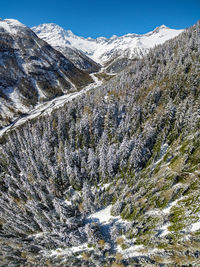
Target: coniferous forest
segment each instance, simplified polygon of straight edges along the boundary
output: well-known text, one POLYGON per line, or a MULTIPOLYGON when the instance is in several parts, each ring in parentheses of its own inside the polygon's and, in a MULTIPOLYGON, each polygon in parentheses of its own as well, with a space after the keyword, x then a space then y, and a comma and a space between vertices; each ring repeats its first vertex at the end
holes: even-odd
POLYGON ((198 23, 176 37, 154 48, 145 56, 132 62, 120 73, 102 85, 75 98, 49 113, 27 121, 2 135, 0 142, 0 266, 119 266, 198 266, 200 262, 200 230, 198 226, 200 219, 200 134, 200 24, 198 23), (109 220, 105 222, 97 219, 101 211, 104 220, 110 210, 109 220))

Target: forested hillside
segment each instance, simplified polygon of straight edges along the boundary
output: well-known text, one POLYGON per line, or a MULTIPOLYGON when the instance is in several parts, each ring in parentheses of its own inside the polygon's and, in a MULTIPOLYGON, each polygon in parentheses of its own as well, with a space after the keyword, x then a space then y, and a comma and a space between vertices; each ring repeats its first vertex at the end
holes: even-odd
POLYGON ((148 264, 156 266, 179 266, 185 264, 200 264, 200 210, 199 206, 200 172, 200 24, 188 29, 177 37, 153 49, 143 58, 137 61, 103 86, 90 91, 49 114, 27 122, 1 138, 0 159, 0 266, 49 266, 144 266, 148 264), (107 211, 111 210, 110 220, 103 224, 95 213, 102 209, 103 217, 107 211))

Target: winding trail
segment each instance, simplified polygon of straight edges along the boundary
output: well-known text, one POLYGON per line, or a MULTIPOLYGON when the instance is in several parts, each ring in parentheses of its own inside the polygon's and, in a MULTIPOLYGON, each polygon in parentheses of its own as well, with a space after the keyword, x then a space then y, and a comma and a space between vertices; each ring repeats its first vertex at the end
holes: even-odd
POLYGON ((21 116, 15 120, 9 125, 5 127, 0 130, 0 137, 7 133, 18 126, 21 125, 27 121, 32 119, 52 112, 53 109, 63 106, 66 102, 70 102, 71 101, 75 98, 86 93, 88 91, 92 89, 94 89, 102 85, 102 81, 98 79, 95 75, 96 74, 90 74, 94 81, 92 84, 90 84, 81 90, 81 91, 68 94, 55 98, 53 100, 40 104, 39 104, 32 110, 27 114, 21 116))

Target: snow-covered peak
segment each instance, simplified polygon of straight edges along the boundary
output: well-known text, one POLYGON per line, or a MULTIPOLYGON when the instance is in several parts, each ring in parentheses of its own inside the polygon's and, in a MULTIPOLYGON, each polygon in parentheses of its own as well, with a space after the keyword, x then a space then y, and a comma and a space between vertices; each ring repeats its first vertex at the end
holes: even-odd
POLYGON ((23 24, 18 21, 19 20, 11 19, 6 19, 4 20, 0 20, 0 31, 2 31, 2 30, 11 34, 17 34, 22 28, 26 29, 27 27, 23 24))
POLYGON ((159 30, 164 29, 169 29, 169 27, 167 27, 167 26, 163 24, 163 25, 160 26, 155 29, 161 29, 159 30))
POLYGON ((163 24, 163 25, 160 26, 160 28, 169 28, 167 26, 163 24))
POLYGON ((103 37, 99 37, 95 39, 89 37, 89 38, 80 37, 75 35, 70 31, 67 31, 55 24, 43 24, 36 27, 31 28, 38 36, 46 41, 54 47, 62 46, 64 47, 68 46, 74 49, 75 48, 79 50, 84 53, 98 63, 103 64, 116 57, 126 57, 131 59, 135 57, 140 57, 147 53, 149 49, 155 46, 163 43, 169 39, 173 38, 178 35, 183 31, 171 29, 164 25, 159 26, 152 31, 145 34, 139 34, 129 33, 123 36, 119 36, 114 35, 109 38, 103 37))
POLYGON ((70 43, 68 39, 69 38, 74 36, 72 32, 69 30, 67 31, 62 28, 54 23, 49 23, 47 24, 42 24, 36 27, 33 27, 32 29, 39 37, 45 41, 46 41, 51 45, 55 47, 60 46, 64 47, 66 46, 70 46, 70 43))

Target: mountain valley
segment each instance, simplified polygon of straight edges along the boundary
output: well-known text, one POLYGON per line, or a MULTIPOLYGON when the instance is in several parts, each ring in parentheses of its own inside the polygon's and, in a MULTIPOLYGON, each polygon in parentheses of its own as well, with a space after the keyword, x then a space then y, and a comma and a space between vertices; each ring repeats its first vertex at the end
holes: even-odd
POLYGON ((2 100, 0 104, 1 105, 0 112, 0 126, 3 126, 11 122, 13 118, 19 116, 20 114, 27 113, 37 104, 51 99, 71 91, 77 91, 84 87, 90 83, 94 82, 90 75, 86 72, 76 67, 71 61, 66 58, 62 54, 40 39, 26 26, 15 20, 8 19, 0 22, 0 95, 2 100))
POLYGON ((200 266, 200 260, 200 124, 200 22, 185 30, 173 30, 163 26, 157 28, 152 32, 142 35, 128 34, 121 37, 114 36, 108 39, 102 37, 95 39, 78 37, 54 24, 44 24, 30 29, 15 20, 0 21, 0 95, 1 99, 0 160, 0 267, 85 266, 89 267, 162 266, 200 266))

